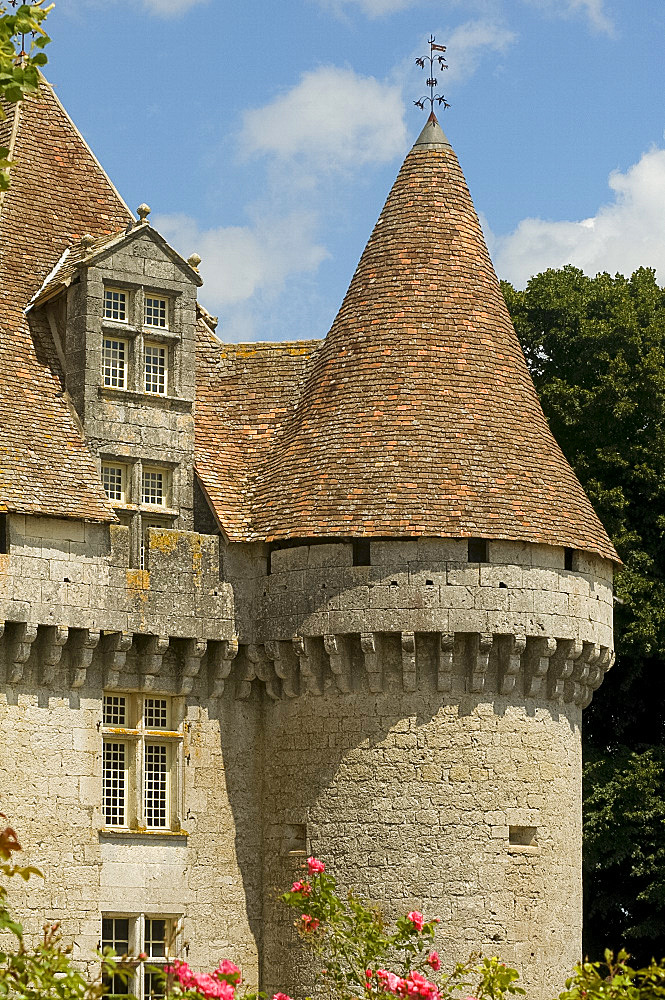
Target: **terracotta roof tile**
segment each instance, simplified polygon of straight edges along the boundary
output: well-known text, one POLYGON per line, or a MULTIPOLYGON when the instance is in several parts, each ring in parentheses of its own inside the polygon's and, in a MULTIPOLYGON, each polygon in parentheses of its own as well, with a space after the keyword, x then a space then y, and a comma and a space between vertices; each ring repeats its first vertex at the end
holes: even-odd
POLYGON ((285 343, 222 344, 213 333, 204 316, 199 319, 197 345, 196 447, 196 468, 221 525, 231 540, 247 539, 252 533, 251 488, 269 449, 284 420, 295 404, 302 379, 311 358, 322 344, 321 340, 285 343))
POLYGON ((50 334, 38 316, 30 315, 30 326, 23 310, 67 248, 86 232, 100 238, 121 230, 133 218, 50 89, 45 82, 38 98, 25 101, 20 107, 13 156, 15 164, 11 186, 0 206, 0 505, 9 510, 106 521, 114 519, 75 414, 65 398, 50 334))

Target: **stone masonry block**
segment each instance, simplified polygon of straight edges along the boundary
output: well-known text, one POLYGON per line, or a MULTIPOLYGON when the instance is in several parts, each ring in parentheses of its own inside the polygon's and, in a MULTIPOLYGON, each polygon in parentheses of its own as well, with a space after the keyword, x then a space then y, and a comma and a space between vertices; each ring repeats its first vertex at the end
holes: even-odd
POLYGON ((343 567, 352 566, 353 560, 353 548, 351 544, 347 543, 326 543, 328 544, 313 545, 309 546, 308 557, 308 565, 311 568, 326 567, 343 567))
POLYGON ((372 541, 370 545, 372 566, 402 566, 412 560, 417 560, 418 544, 417 540, 409 541, 372 541))
POLYGON ((491 543, 490 556, 493 564, 511 564, 524 566, 528 566, 532 565, 532 550, 533 546, 529 543, 512 541, 498 540, 493 539, 491 543))
POLYGON ((507 565, 499 566, 492 564, 480 564, 480 585, 484 587, 497 587, 501 584, 511 589, 517 589, 522 588, 524 579, 524 573, 522 567, 517 565, 507 565))
POLYGON ((448 585, 455 586, 461 586, 478 587, 480 584, 480 573, 478 565, 470 565, 467 563, 449 563, 447 570, 447 579, 448 585))
POLYGON ((309 547, 301 545, 290 548, 275 549, 271 552, 270 559, 271 573, 278 573, 301 569, 305 569, 308 563, 309 547))

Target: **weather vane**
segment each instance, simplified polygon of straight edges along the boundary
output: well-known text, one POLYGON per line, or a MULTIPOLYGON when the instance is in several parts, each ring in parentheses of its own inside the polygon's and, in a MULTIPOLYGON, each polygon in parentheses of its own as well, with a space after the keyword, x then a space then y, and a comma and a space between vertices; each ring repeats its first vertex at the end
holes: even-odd
MULTIPOLYGON (((18 65, 23 65, 24 61, 27 57, 27 53, 25 49, 25 40, 26 36, 24 32, 21 35, 21 51, 16 54, 15 61, 18 65)), ((10 6, 14 8, 26 4, 29 6, 39 6, 40 0, 31 4, 29 0, 9 0, 10 6)), ((31 37, 34 37, 35 33, 31 31, 31 37)))
POLYGON ((426 102, 430 102, 430 116, 435 115, 433 110, 435 100, 439 105, 443 104, 444 108, 449 108, 450 105, 442 94, 436 94, 434 92, 438 85, 438 81, 434 74, 434 65, 437 61, 439 69, 444 70, 448 68, 444 55, 446 51, 446 47, 435 43, 435 38, 432 34, 429 39, 430 52, 429 56, 416 58, 415 62, 421 69, 425 68, 427 62, 429 62, 430 70, 429 77, 426 82, 430 90, 429 96, 424 96, 413 103, 422 110, 424 110, 426 102))

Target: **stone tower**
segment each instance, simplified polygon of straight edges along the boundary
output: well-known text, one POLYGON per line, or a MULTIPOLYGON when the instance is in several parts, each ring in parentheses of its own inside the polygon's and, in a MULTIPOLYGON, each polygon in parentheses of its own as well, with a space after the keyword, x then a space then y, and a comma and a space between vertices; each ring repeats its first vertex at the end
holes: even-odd
POLYGON ((451 964, 477 949, 501 956, 521 970, 531 998, 544 1000, 581 955, 581 713, 612 661, 612 546, 548 428, 512 327, 458 161, 436 120, 429 121, 403 164, 331 330, 313 362, 300 397, 273 452, 260 487, 255 528, 271 545, 269 576, 259 582, 256 617, 259 640, 282 685, 265 713, 264 850, 265 925, 264 966, 268 989, 297 982, 301 960, 268 890, 287 881, 298 846, 326 860, 341 881, 393 914, 416 907, 441 918, 441 951, 451 964))
MULTIPOLYGON (((15 901, 28 932, 39 936, 43 915, 59 920, 82 960, 94 965, 99 943, 165 960, 166 947, 186 947, 191 966, 208 969, 224 956, 240 962, 247 984, 303 996, 312 990, 288 917, 274 902, 309 852, 321 856, 341 882, 393 914, 415 908, 441 918, 439 949, 449 964, 480 948, 518 966, 533 1000, 546 1000, 579 956, 581 936, 581 714, 612 661, 612 569, 618 556, 548 429, 506 309, 458 161, 435 118, 428 122, 402 167, 327 338, 281 344, 223 344, 215 334, 216 320, 196 301, 199 258, 182 259, 144 219, 135 220, 46 83, 40 97, 17 106, 0 126, 0 141, 12 149, 12 186, 0 204, 0 805, 47 878, 15 901)), ((149 1000, 150 980, 140 968, 131 987, 149 1000)))

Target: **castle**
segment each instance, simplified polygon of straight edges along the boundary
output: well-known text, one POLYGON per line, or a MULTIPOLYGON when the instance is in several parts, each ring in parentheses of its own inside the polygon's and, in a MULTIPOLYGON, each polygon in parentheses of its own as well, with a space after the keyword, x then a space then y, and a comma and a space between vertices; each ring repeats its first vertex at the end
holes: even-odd
MULTIPOLYGON (((441 918, 438 949, 449 964, 480 948, 520 968, 532 1000, 553 996, 581 953, 581 712, 612 662, 612 576, 617 554, 547 426, 508 314, 456 156, 434 116, 408 153, 327 338, 289 343, 224 344, 215 333, 216 320, 197 301, 199 258, 182 259, 149 224, 147 205, 132 216, 46 82, 39 96, 11 109, 0 134, 16 165, 0 208, 0 803, 45 878, 21 888, 15 899, 28 930, 38 932, 44 915, 60 921, 80 960, 90 962, 99 944, 148 953, 158 963, 175 947, 200 969, 228 956, 241 965, 247 982, 300 995, 312 988, 289 920, 275 900, 310 852, 322 858, 341 882, 393 913, 415 908, 441 918)), ((140 971, 131 987, 148 998, 152 977, 140 971)))

